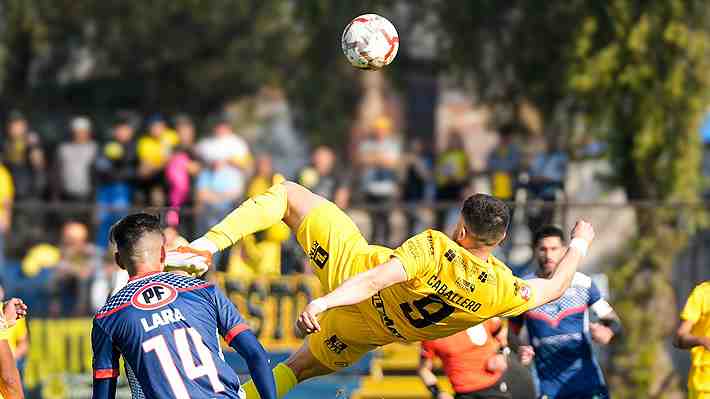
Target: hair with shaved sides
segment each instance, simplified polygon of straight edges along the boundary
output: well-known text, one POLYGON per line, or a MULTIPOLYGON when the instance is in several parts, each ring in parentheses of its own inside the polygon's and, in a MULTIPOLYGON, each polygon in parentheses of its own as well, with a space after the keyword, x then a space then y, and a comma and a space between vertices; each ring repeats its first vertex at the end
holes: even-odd
POLYGON ((495 245, 503 238, 508 226, 510 219, 510 212, 508 206, 502 201, 492 196, 484 194, 474 194, 465 201, 462 210, 462 214, 465 225, 474 239, 484 245, 495 245))
POLYGON ((163 253, 164 238, 161 227, 160 219, 156 216, 145 213, 137 213, 125 217, 112 226, 110 236, 111 242, 115 244, 118 256, 117 259, 119 266, 126 269, 132 276, 134 274, 138 265, 158 265, 162 263, 163 253))

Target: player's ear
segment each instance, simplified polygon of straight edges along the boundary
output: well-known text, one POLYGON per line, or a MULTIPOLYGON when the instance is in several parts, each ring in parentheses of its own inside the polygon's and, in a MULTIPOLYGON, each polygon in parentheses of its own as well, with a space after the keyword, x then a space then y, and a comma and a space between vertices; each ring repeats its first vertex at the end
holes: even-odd
POLYGON ((460 223, 456 232, 456 237, 455 237, 457 242, 463 242, 467 237, 468 233, 465 224, 461 223, 460 223))
POLYGON ((126 268, 123 264, 119 251, 116 251, 114 254, 114 258, 117 265, 122 269, 126 270, 126 268))
POLYGON ((504 231, 501 238, 500 239, 497 245, 500 245, 507 237, 507 231, 504 231))
POLYGON ((162 245, 161 248, 161 252, 160 263, 163 264, 164 264, 166 258, 166 254, 165 245, 162 245))

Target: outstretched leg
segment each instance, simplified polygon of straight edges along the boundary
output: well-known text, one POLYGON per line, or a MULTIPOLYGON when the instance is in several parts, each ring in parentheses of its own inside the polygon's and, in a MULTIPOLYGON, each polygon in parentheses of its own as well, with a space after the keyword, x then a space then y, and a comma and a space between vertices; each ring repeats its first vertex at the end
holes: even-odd
POLYGON ((207 249, 214 253, 233 245, 245 236, 270 227, 282 221, 286 223, 296 235, 299 243, 309 258, 311 266, 318 277, 326 293, 335 288, 348 278, 362 271, 363 262, 354 262, 355 258, 367 250, 368 244, 353 221, 333 203, 295 183, 285 182, 272 187, 266 192, 244 202, 223 220, 212 228, 200 239, 192 243, 191 247, 198 249, 207 249))
POLYGON ((212 252, 225 249, 233 245, 246 236, 268 228, 282 221, 286 223, 292 230, 296 230, 305 216, 314 208, 327 200, 311 192, 307 189, 297 184, 289 182, 285 182, 273 186, 264 193, 245 201, 216 225, 211 228, 204 236, 195 242, 203 245, 208 244, 212 252))

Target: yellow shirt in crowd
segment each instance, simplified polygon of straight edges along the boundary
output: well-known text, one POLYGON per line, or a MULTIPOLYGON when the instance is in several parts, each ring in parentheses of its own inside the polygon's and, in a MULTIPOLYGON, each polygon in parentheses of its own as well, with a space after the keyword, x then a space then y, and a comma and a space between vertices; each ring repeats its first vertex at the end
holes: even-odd
MULTIPOLYGON (((710 337, 710 280, 696 286, 691 293, 681 314, 681 319, 694 323, 691 332, 692 335, 699 336, 710 337)), ((689 376, 688 386, 691 391, 700 392, 710 394, 710 352, 701 346, 697 346, 691 349, 691 354, 692 364, 689 376)))
POLYGON ((137 155, 141 162, 156 168, 160 168, 164 166, 168 159, 172 150, 179 142, 179 137, 175 131, 167 128, 158 139, 150 135, 146 135, 140 138, 137 143, 137 155))
POLYGON ((5 210, 6 207, 12 202, 14 195, 14 185, 12 177, 10 173, 6 167, 0 164, 0 212, 5 210))

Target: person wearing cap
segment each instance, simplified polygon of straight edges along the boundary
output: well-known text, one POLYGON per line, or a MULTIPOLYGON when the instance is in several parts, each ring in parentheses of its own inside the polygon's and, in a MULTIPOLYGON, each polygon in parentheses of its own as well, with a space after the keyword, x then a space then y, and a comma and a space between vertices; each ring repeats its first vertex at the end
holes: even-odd
POLYGON ((164 118, 160 115, 154 115, 147 120, 148 132, 141 137, 137 143, 137 153, 139 161, 139 167, 138 172, 140 189, 144 198, 142 199, 148 203, 154 203, 156 194, 163 191, 163 170, 170 156, 174 147, 180 142, 176 132, 169 128, 164 118))
POLYGON ((57 153, 57 171, 59 175, 59 195, 62 201, 88 203, 92 198, 93 193, 92 180, 92 166, 98 151, 97 143, 92 139, 92 125, 90 119, 85 116, 79 116, 72 119, 70 123, 71 140, 63 143, 59 147, 57 153))

